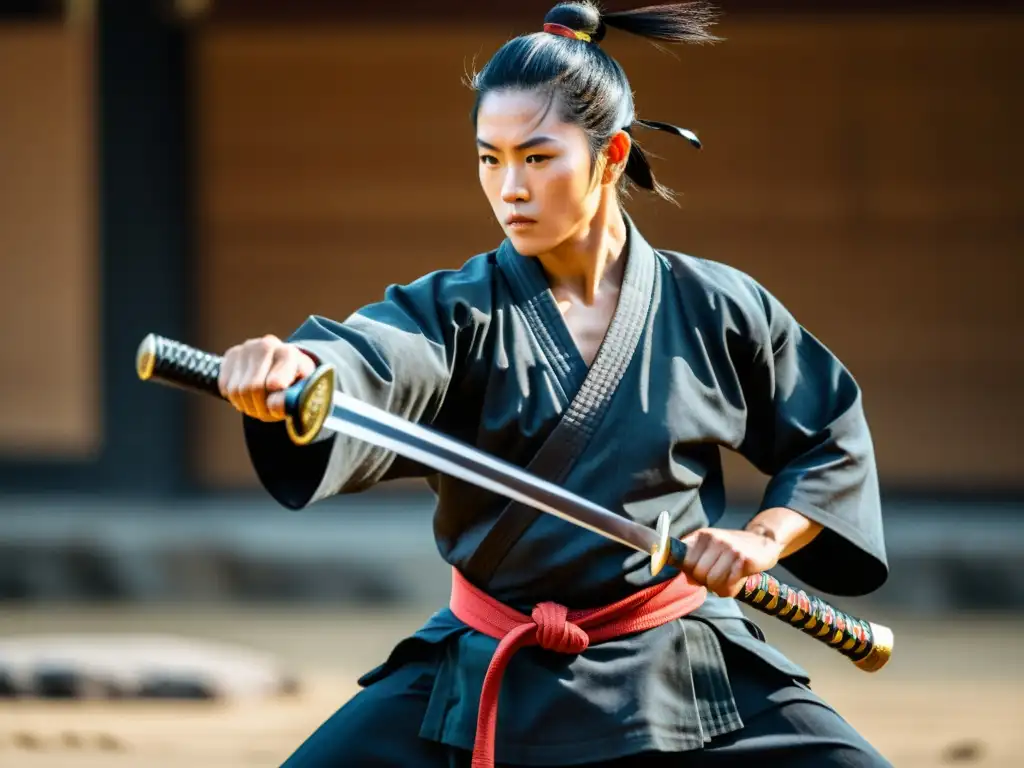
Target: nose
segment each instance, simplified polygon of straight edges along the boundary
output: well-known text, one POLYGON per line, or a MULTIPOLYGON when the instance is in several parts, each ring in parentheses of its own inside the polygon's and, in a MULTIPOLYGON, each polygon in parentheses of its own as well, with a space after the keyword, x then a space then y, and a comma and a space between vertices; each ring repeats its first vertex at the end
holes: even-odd
POLYGON ((521 174, 511 165, 506 172, 503 182, 501 192, 503 202, 507 204, 511 204, 528 201, 529 197, 529 193, 526 187, 521 174))

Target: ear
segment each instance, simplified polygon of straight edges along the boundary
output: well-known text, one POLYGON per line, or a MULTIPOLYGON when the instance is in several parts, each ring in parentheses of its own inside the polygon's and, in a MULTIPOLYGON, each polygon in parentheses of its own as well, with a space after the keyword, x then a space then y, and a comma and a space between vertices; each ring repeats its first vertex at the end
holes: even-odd
POLYGON ((630 153, 632 142, 631 138, 627 132, 621 130, 612 136, 604 152, 605 164, 602 181, 606 184, 615 184, 623 172, 630 153))

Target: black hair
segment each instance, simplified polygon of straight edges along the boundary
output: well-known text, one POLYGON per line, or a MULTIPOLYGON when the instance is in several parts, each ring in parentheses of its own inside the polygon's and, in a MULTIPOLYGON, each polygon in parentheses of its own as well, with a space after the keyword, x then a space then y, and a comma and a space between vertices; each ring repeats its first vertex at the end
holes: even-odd
MULTIPOLYGON (((701 145, 692 133, 664 123, 637 120, 631 87, 622 66, 599 46, 610 26, 656 41, 676 43, 706 43, 718 40, 706 30, 714 22, 715 12, 709 4, 701 1, 658 5, 605 14, 592 0, 558 3, 544 18, 544 31, 516 37, 504 44, 469 83, 477 95, 471 115, 475 125, 481 100, 488 92, 515 89, 547 90, 551 104, 558 103, 564 120, 577 124, 585 131, 590 141, 592 159, 597 157, 614 134, 621 130, 631 132, 634 125, 670 131, 687 138, 697 147, 701 145)), ((656 180, 646 155, 634 139, 622 179, 671 200, 673 193, 656 180)))

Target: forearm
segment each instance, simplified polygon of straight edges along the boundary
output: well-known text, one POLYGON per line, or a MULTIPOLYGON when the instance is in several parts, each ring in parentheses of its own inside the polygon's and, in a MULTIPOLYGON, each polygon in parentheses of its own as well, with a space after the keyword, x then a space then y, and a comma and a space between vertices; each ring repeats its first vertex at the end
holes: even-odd
POLYGON ((782 547, 781 559, 798 551, 809 544, 822 531, 822 525, 811 520, 796 511, 782 507, 774 507, 760 512, 745 525, 745 530, 765 536, 773 540, 782 547))

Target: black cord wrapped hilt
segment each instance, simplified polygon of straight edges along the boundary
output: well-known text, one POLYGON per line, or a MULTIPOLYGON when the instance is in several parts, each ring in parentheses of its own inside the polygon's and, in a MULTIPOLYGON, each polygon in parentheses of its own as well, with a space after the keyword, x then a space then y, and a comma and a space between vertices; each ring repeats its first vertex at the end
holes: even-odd
MULTIPOLYGON (((140 344, 136 356, 137 375, 144 381, 151 381, 213 396, 223 399, 218 383, 223 357, 196 348, 184 343, 154 334, 148 334, 140 344)), ((294 384, 285 391, 285 426, 289 437, 296 445, 304 445, 316 439, 331 411, 336 379, 334 368, 328 365, 321 365, 308 377, 294 384)))
POLYGON ((145 381, 152 381, 221 397, 218 382, 223 357, 194 348, 184 343, 150 333, 139 346, 136 357, 136 367, 139 378, 145 381))

